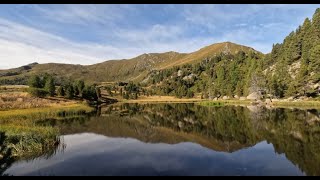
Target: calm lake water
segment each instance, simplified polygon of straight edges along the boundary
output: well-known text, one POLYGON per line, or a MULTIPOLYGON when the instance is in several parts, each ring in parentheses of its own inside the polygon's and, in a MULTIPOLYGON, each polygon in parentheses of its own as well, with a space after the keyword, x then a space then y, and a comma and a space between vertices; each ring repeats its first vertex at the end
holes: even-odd
POLYGON ((89 116, 74 117, 63 120, 39 120, 39 126, 54 126, 60 128, 62 134, 61 139, 61 145, 55 149, 55 153, 45 156, 14 162, 4 173, 10 175, 320 175, 320 111, 316 110, 281 109, 272 109, 253 107, 228 106, 222 107, 205 107, 193 104, 118 104, 100 108, 96 113, 89 116))

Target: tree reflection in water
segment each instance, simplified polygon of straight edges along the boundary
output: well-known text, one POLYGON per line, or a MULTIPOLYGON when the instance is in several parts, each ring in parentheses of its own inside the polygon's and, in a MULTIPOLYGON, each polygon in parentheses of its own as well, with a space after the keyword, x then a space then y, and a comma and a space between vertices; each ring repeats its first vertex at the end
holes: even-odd
MULTIPOLYGON (((246 107, 236 106, 210 107, 205 107, 189 103, 185 104, 169 104, 161 103, 159 104, 117 104, 99 108, 99 113, 92 114, 89 116, 70 117, 65 119, 51 119, 39 121, 36 123, 41 126, 54 126, 59 128, 62 135, 74 134, 78 133, 89 132, 104 135, 110 137, 128 137, 137 139, 144 142, 174 144, 182 142, 193 142, 216 151, 231 152, 237 151, 254 145, 262 141, 266 141, 273 144, 277 154, 285 154, 286 158, 296 165, 304 172, 308 175, 320 175, 320 119, 319 110, 310 110, 288 109, 279 108, 269 109, 262 107, 250 106, 246 107)), ((47 154, 49 158, 57 149, 47 154)), ((5 171, 5 166, 1 166, 1 172, 5 171)), ((8 162, 6 166, 11 166, 8 162)), ((60 149, 63 151, 63 145, 60 149)))
POLYGON ((6 176, 6 174, 3 174, 6 170, 7 169, 11 166, 14 161, 14 158, 12 156, 12 149, 7 147, 5 141, 7 137, 6 136, 4 132, 0 132, 0 176, 6 176))

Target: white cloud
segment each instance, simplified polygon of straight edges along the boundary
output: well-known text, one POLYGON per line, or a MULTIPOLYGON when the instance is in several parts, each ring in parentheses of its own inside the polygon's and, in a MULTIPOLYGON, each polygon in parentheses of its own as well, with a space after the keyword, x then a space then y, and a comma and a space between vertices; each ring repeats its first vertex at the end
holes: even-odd
POLYGON ((12 67, 17 67, 34 62, 43 63, 54 62, 58 63, 87 64, 92 64, 104 61, 104 60, 130 58, 144 53, 159 52, 164 52, 174 50, 184 52, 190 52, 198 49, 209 40, 209 38, 201 39, 178 39, 172 43, 162 42, 158 42, 156 37, 169 38, 169 36, 179 34, 180 30, 176 27, 168 27, 157 25, 146 31, 129 31, 124 34, 125 38, 128 38, 134 42, 139 42, 142 37, 142 41, 139 46, 135 46, 122 44, 122 47, 89 43, 79 43, 71 41, 61 37, 44 32, 16 23, 2 19, 0 19, 0 68, 2 69, 12 67))
POLYGON ((93 64, 108 59, 112 59, 121 57, 128 58, 135 54, 131 49, 120 49, 115 47, 91 43, 79 43, 68 40, 64 38, 47 33, 28 27, 2 19, 0 19, 0 68, 16 67, 36 61, 40 63, 54 62, 82 64, 93 64))
POLYGON ((67 5, 62 5, 64 6, 58 5, 57 6, 53 5, 49 6, 51 7, 39 5, 33 5, 34 9, 50 20, 55 21, 71 24, 89 24, 87 23, 109 24, 116 20, 120 20, 125 17, 124 11, 128 11, 132 9, 132 7, 125 5, 104 5, 82 4, 71 4, 67 5))

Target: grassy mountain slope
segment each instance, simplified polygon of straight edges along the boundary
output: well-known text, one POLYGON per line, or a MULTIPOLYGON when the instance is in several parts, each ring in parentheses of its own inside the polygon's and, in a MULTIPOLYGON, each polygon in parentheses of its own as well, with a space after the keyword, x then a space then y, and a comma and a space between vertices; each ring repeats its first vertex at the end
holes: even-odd
POLYGON ((205 59, 208 58, 212 57, 221 53, 228 54, 235 54, 239 52, 240 51, 242 51, 246 53, 252 52, 256 52, 260 54, 263 54, 251 48, 246 46, 245 46, 229 42, 221 42, 223 43, 218 43, 207 46, 199 50, 189 54, 176 61, 173 61, 166 64, 161 64, 160 69, 166 69, 175 66, 177 66, 189 63, 196 63, 200 62, 205 59))
POLYGON ((115 60, 111 60, 96 64, 87 66, 80 65, 64 64, 51 63, 45 64, 36 64, 36 63, 18 68, 0 71, 0 84, 25 84, 27 79, 33 74, 37 74, 48 73, 53 75, 58 79, 64 78, 77 79, 82 79, 88 82, 98 82, 121 81, 127 81, 132 80, 138 82, 142 80, 154 69, 164 69, 179 65, 190 63, 198 62, 206 58, 211 57, 222 52, 227 53, 235 53, 241 50, 246 52, 253 51, 257 52, 251 48, 228 42, 224 42, 208 46, 190 54, 173 52, 143 54, 131 59, 115 60))

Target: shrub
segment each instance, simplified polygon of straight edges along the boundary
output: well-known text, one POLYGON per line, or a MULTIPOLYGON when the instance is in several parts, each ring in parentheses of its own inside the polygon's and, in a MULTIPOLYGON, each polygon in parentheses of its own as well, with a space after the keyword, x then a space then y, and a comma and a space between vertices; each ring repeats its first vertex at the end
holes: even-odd
POLYGON ((32 96, 37 97, 44 97, 48 95, 48 91, 45 90, 40 88, 29 88, 28 91, 32 96))

